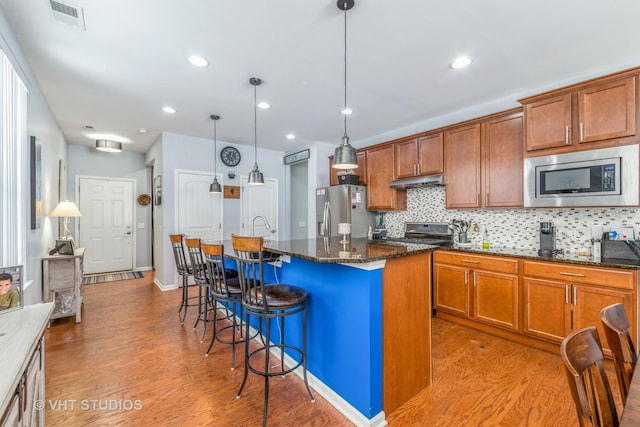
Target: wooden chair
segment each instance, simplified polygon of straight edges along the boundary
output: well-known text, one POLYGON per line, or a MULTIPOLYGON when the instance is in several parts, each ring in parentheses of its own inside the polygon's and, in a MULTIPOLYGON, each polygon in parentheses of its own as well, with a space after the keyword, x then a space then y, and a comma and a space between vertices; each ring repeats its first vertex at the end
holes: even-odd
POLYGON ((562 341, 560 349, 561 356, 564 363, 571 392, 577 411, 580 426, 619 426, 619 421, 614 400, 602 362, 604 356, 596 327, 588 327, 571 333, 562 341))
POLYGON ((264 320, 264 338, 263 345, 249 352, 249 339, 245 340, 245 366, 244 377, 237 395, 239 399, 246 383, 249 371, 264 377, 265 382, 263 416, 263 426, 266 426, 269 391, 269 377, 282 376, 302 366, 304 383, 312 402, 316 402, 307 381, 306 328, 306 306, 307 292, 299 287, 281 283, 266 284, 264 280, 264 239, 260 237, 240 237, 232 234, 231 239, 237 262, 241 288, 242 304, 245 311, 245 336, 249 337, 249 320, 252 315, 260 322, 260 328, 264 320), (301 348, 285 341, 285 318, 301 313, 302 331, 301 348), (274 318, 279 330, 279 342, 271 342, 271 322, 274 318), (279 350, 280 363, 272 364, 270 359, 272 350, 279 350), (285 366, 285 349, 293 361, 291 366, 285 366), (261 353, 264 357, 264 363, 253 359, 261 353))
POLYGON ((188 306, 197 306, 200 304, 190 301, 196 299, 196 297, 190 297, 188 291, 188 277, 193 275, 193 272, 185 254, 183 242, 184 234, 171 234, 169 235, 172 247, 177 272, 182 278, 182 296, 181 303, 178 314, 184 309, 181 320, 183 324, 186 317, 188 306))
POLYGON ((616 375, 621 393, 623 403, 626 403, 627 396, 631 380, 638 358, 629 330, 630 326, 624 307, 623 303, 617 303, 606 307, 601 310, 600 314, 607 342, 612 353, 615 367, 616 375))

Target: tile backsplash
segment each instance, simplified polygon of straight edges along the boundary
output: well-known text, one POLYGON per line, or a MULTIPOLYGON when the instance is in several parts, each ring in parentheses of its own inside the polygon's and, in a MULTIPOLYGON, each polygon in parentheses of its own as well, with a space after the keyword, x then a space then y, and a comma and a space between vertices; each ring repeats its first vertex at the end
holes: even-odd
POLYGON ((404 222, 450 222, 454 219, 463 219, 479 225, 480 232, 469 231, 468 238, 472 243, 480 245, 485 227, 488 231, 490 244, 495 247, 538 250, 539 246, 539 222, 551 221, 556 228, 556 247, 570 253, 577 253, 580 247, 590 247, 590 240, 592 236, 592 227, 611 227, 628 226, 633 227, 637 237, 640 232, 640 208, 633 207, 591 208, 529 208, 473 210, 445 210, 445 187, 432 187, 408 189, 407 202, 408 206, 406 211, 388 212, 385 216, 385 223, 389 236, 398 237, 404 235, 404 222))

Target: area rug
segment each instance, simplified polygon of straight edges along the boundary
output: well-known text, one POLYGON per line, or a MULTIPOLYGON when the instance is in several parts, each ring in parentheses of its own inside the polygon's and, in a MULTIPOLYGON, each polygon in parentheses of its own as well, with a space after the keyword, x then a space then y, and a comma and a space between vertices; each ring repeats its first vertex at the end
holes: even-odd
POLYGON ((84 277, 83 282, 84 285, 115 281, 124 280, 136 279, 143 278, 143 273, 139 272, 121 272, 119 273, 112 273, 102 274, 88 275, 84 277))

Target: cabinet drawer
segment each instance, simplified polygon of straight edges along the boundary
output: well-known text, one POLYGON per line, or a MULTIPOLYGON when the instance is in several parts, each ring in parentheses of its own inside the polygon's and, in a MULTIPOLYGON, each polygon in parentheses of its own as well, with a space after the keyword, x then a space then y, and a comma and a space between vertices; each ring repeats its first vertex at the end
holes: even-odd
POLYGON ((76 279, 75 272, 74 258, 70 257, 69 258, 56 260, 55 262, 49 262, 48 265, 49 273, 48 277, 49 281, 49 289, 54 290, 68 288, 74 288, 76 279))
POLYGON ((635 281, 636 273, 630 270, 578 266, 567 264, 548 262, 525 261, 523 269, 525 276, 542 278, 547 279, 604 286, 616 288, 633 290, 635 281))
POLYGON ((468 254, 466 253, 457 253, 445 251, 436 251, 434 254, 434 262, 459 266, 477 270, 486 270, 499 273, 518 274, 518 260, 510 258, 468 254))

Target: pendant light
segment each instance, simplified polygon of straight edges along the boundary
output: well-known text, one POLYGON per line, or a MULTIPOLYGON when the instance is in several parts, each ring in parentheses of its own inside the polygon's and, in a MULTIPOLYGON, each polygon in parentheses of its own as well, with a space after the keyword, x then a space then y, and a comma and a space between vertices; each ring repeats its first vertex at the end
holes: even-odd
POLYGON ((217 121, 221 117, 217 115, 211 115, 210 117, 214 124, 214 179, 210 186, 209 192, 213 194, 218 194, 222 193, 222 188, 220 184, 217 179, 217 130, 216 125, 217 121))
POLYGON ((347 11, 351 9, 354 5, 354 0, 337 0, 337 7, 344 12, 344 85, 344 108, 343 112, 344 116, 344 133, 341 143, 335 150, 332 167, 338 169, 353 169, 358 167, 357 162, 356 149, 349 144, 349 138, 347 134, 347 116, 346 112, 347 106, 347 11))
POLYGON ((258 167, 257 160, 257 86, 261 85, 262 81, 258 78, 252 77, 249 81, 250 84, 254 86, 254 153, 254 157, 255 161, 253 169, 249 174, 248 185, 264 185, 264 178, 258 167))

